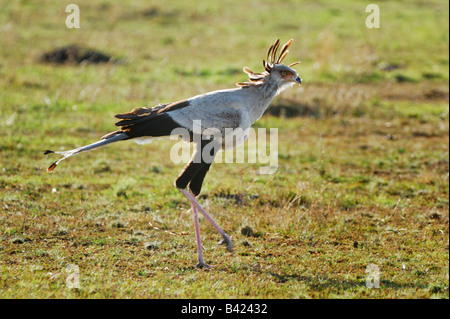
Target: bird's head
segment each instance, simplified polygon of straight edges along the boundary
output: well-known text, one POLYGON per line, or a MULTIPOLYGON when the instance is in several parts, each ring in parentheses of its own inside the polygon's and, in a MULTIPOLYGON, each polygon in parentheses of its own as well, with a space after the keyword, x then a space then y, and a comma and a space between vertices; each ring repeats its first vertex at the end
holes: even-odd
POLYGON ((280 90, 284 89, 286 87, 295 84, 301 84, 302 80, 296 71, 292 67, 300 62, 295 62, 287 66, 281 63, 289 52, 288 48, 292 43, 294 39, 290 39, 286 44, 284 44, 277 58, 277 52, 281 41, 278 38, 269 48, 266 60, 263 60, 263 64, 265 71, 261 73, 255 73, 247 67, 243 68, 244 72, 248 74, 250 82, 237 83, 238 86, 244 86, 242 87, 260 85, 268 81, 280 90))
POLYGON ((288 66, 286 66, 282 64, 275 64, 272 68, 270 73, 270 77, 274 80, 278 82, 280 86, 287 84, 295 83, 300 84, 302 83, 302 79, 298 75, 297 71, 288 66))

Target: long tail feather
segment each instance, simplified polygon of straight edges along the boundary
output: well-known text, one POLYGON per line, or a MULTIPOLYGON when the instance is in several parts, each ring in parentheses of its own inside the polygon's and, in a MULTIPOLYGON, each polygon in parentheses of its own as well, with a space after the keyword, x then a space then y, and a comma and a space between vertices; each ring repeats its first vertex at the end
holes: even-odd
POLYGON ((87 151, 103 146, 109 144, 122 140, 128 139, 128 136, 124 133, 120 133, 112 136, 106 139, 103 139, 99 141, 82 147, 67 151, 55 151, 47 150, 43 153, 46 154, 54 153, 64 156, 57 161, 53 163, 47 168, 47 172, 52 172, 61 161, 78 154, 87 151))

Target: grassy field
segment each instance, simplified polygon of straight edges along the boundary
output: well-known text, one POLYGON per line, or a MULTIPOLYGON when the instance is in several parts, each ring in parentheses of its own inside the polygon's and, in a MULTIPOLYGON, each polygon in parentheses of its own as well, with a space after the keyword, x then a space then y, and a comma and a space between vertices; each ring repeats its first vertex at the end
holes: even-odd
POLYGON ((381 29, 368 29, 365 25, 365 1, 121 1, 80 1, 81 29, 67 29, 64 1, 9 1, 0 3, 0 298, 449 298, 449 1, 380 1, 381 29), (279 128, 279 167, 274 175, 258 175, 259 164, 214 164, 206 179, 200 201, 232 238, 235 248, 233 255, 218 244, 219 236, 206 220, 200 217, 205 259, 212 269, 197 270, 194 228, 189 204, 172 184, 184 164, 174 164, 167 159, 174 142, 162 139, 147 145, 123 142, 67 160, 49 175, 45 170, 57 157, 42 155, 45 149, 69 149, 96 141, 102 135, 115 129, 113 115, 140 106, 149 106, 177 100, 216 89, 230 88, 246 79, 242 66, 260 73, 268 46, 275 40, 295 38, 285 62, 303 61, 295 67, 305 83, 281 94, 255 128, 279 128), (53 64, 40 61, 41 54, 72 43, 111 55, 117 62, 100 64, 80 63, 53 64), (367 268, 372 263, 380 269, 380 288, 366 288, 367 268), (68 289, 66 281, 70 264, 79 267, 80 289, 68 289))

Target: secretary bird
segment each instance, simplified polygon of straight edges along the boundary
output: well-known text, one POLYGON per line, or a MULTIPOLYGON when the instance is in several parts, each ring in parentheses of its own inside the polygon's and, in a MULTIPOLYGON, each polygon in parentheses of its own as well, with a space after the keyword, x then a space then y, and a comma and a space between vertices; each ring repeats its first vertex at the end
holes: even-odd
POLYGON ((223 241, 227 246, 228 251, 233 252, 231 239, 219 226, 198 202, 196 198, 200 192, 205 177, 219 149, 233 148, 245 141, 247 137, 245 133, 263 114, 275 96, 296 83, 301 84, 302 80, 292 67, 300 62, 295 62, 287 66, 281 63, 287 54, 293 39, 284 44, 277 58, 277 52, 281 42, 278 38, 269 48, 266 60, 262 60, 265 72, 255 73, 245 66, 242 70, 249 76, 249 81, 237 84, 238 88, 210 92, 169 104, 161 104, 151 108, 143 107, 134 109, 128 113, 114 115, 120 120, 115 125, 121 129, 105 135, 98 142, 68 151, 52 151, 48 150, 43 154, 56 153, 64 156, 53 164, 46 170, 51 173, 61 161, 80 153, 119 141, 142 137, 155 137, 175 135, 180 135, 178 130, 183 129, 189 132, 188 137, 183 137, 186 141, 195 143, 195 149, 190 161, 184 168, 175 181, 175 186, 191 203, 196 236, 197 251, 199 260, 198 267, 209 267, 204 261, 201 247, 200 230, 197 211, 200 211, 219 233, 223 237, 223 241), (236 143, 230 146, 223 143, 229 133, 236 129, 240 129, 241 135, 236 137, 236 143))

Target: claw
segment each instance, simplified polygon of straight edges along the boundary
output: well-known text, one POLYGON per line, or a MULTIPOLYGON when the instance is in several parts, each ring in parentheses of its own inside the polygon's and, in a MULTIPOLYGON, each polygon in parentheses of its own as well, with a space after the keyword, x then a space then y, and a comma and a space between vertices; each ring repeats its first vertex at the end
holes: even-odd
POLYGON ((199 262, 196 266, 197 268, 202 269, 209 269, 212 267, 208 265, 209 264, 199 262))
POLYGON ((227 245, 227 250, 230 252, 234 252, 233 249, 231 238, 227 235, 225 235, 224 237, 223 235, 223 240, 218 243, 221 245, 227 245))

